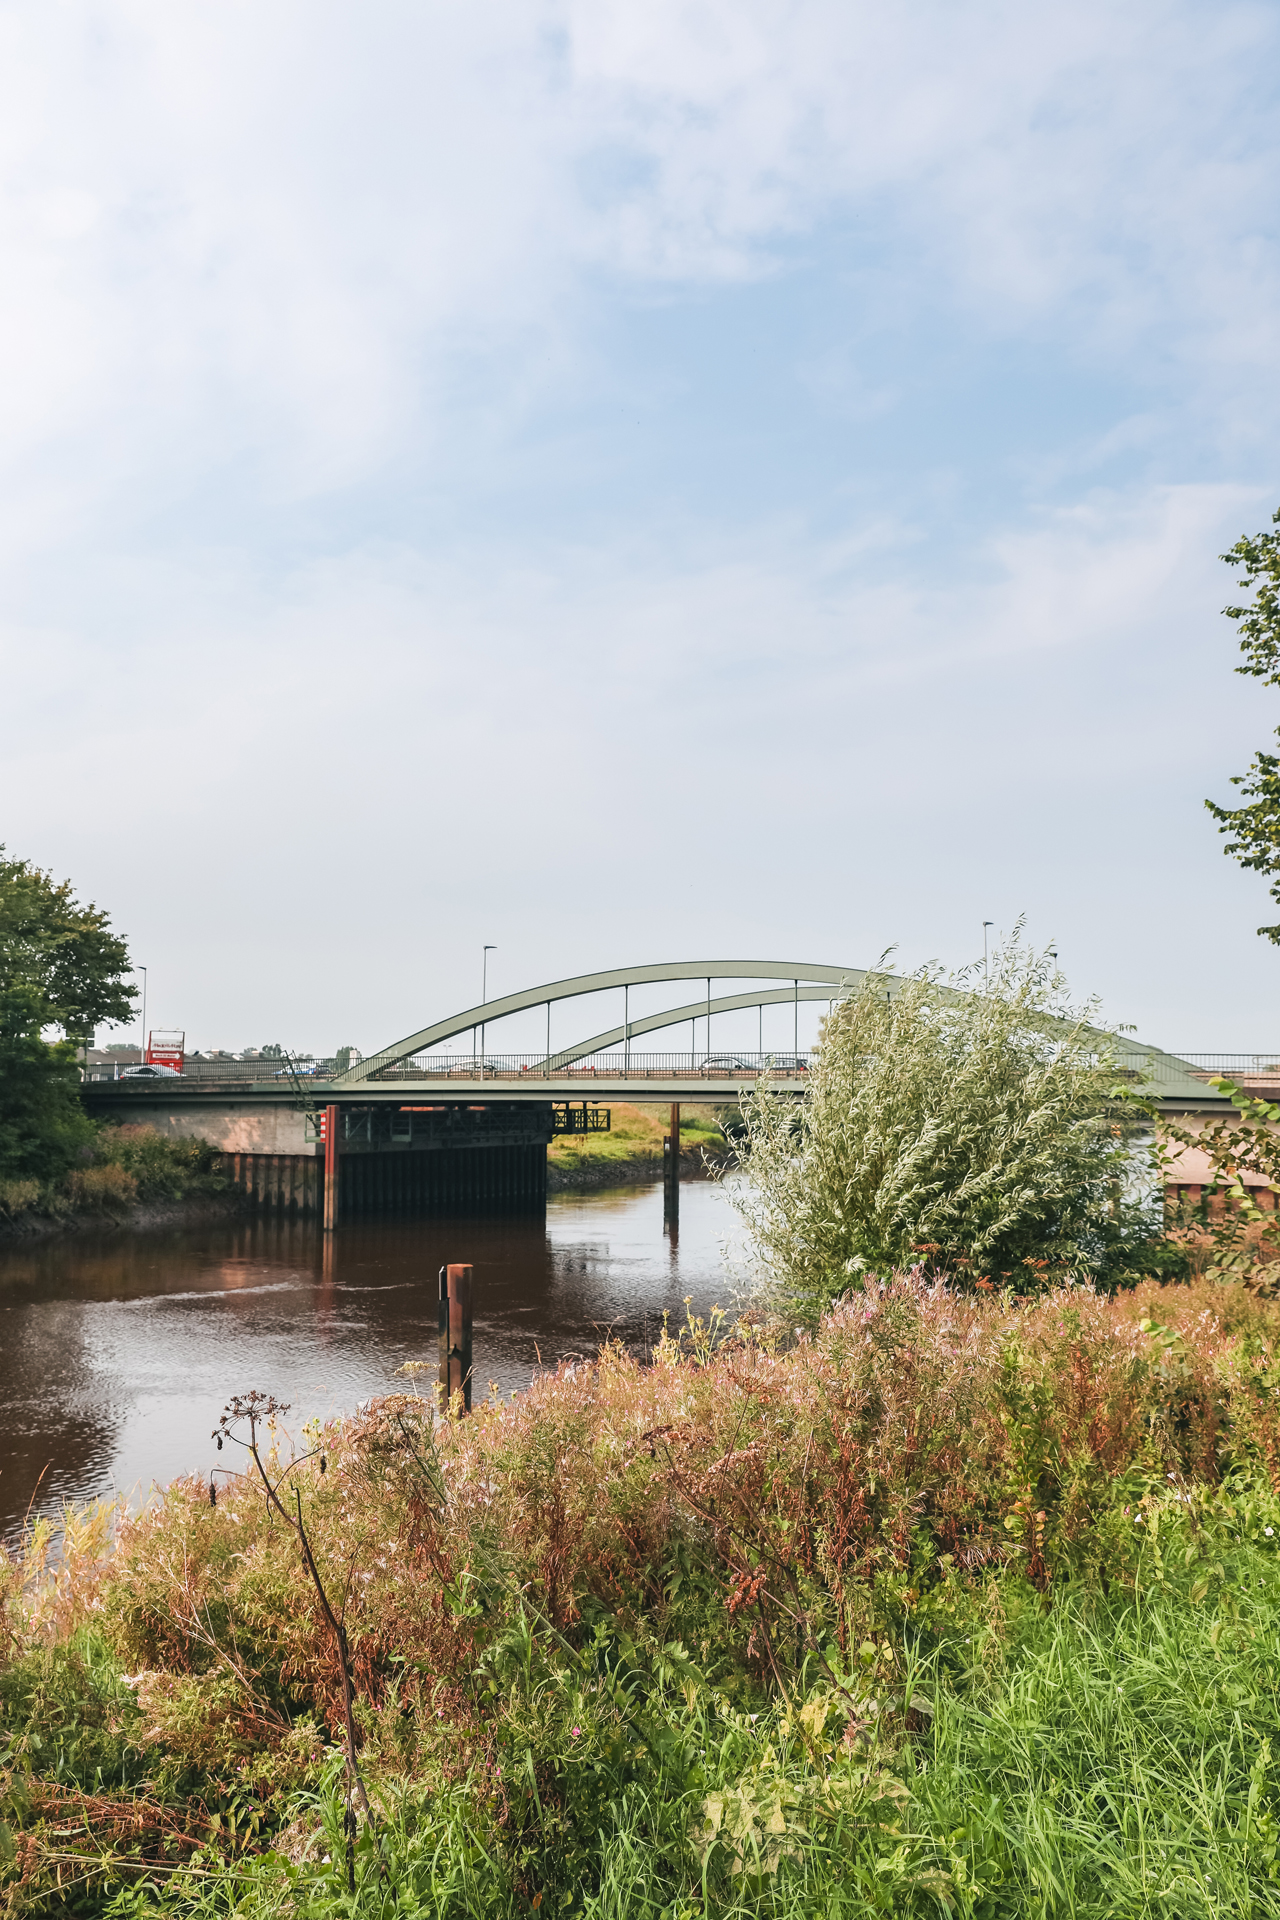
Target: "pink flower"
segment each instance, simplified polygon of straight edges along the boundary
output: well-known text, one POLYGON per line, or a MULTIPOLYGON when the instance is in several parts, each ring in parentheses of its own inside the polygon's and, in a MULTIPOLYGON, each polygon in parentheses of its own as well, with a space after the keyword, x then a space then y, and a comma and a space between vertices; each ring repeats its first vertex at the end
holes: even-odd
POLYGON ((572 1730, 572 1737, 576 1738, 580 1736, 581 1728, 575 1725, 572 1730))

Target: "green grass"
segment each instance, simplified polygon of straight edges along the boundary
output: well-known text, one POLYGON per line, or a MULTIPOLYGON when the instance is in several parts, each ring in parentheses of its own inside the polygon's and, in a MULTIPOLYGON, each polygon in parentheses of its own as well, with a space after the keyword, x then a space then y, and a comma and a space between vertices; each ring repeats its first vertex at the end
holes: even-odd
MULTIPOLYGON (((652 1106, 612 1103, 610 1131, 585 1135, 562 1135, 555 1137, 548 1150, 549 1165, 566 1171, 595 1168, 615 1163, 651 1162, 656 1173, 661 1167, 664 1137, 670 1128, 670 1106, 652 1106)), ((704 1146, 714 1153, 723 1149, 723 1135, 711 1108, 682 1105, 680 1130, 682 1153, 704 1146)))
POLYGON ((697 1688, 683 1701, 654 1674, 616 1672, 614 1700, 631 1699, 631 1740, 616 1741, 618 1722, 576 1675, 529 1667, 508 1679, 528 1710, 504 1757, 517 1774, 538 1746, 540 1787, 498 1798, 492 1781, 466 1777, 434 1793, 385 1786, 380 1845, 361 1835, 355 1900, 345 1890, 339 1763, 331 1761, 323 1789, 294 1800, 291 1840, 317 1836, 311 1861, 298 1865, 278 1853, 242 1866, 121 1891, 109 1912, 212 1916, 431 1915, 507 1920, 538 1910, 609 1920, 682 1920, 697 1913, 796 1920, 879 1914, 972 1916, 972 1920, 1207 1920, 1280 1914, 1276 1753, 1280 1750, 1280 1569, 1266 1538, 1238 1544, 1223 1514, 1206 1533, 1165 1515, 1167 1562, 1137 1596, 1061 1595, 1049 1609, 1023 1581, 956 1590, 957 1620, 943 1637, 909 1631, 891 1660, 870 1641, 838 1694, 824 1680, 811 1687, 808 1724, 780 1705, 752 1719, 697 1688), (707 1850, 708 1815, 720 1801, 719 1839, 707 1850), (565 1736, 571 1723, 583 1732, 580 1752, 565 1736))
MULTIPOLYGON (((936 1690, 934 1719, 914 1790, 912 1826, 929 1837, 952 1881, 957 1912, 979 1916, 1195 1916, 1280 1914, 1274 1753, 1280 1733, 1276 1659, 1280 1601, 1274 1555, 1254 1548, 1233 1559, 1229 1610, 1159 1590, 1126 1605, 1060 1605, 1048 1619, 1030 1608, 1009 1646, 992 1631, 976 1637, 936 1690)), ((938 1667, 950 1666, 959 1650, 948 1648, 938 1667)))

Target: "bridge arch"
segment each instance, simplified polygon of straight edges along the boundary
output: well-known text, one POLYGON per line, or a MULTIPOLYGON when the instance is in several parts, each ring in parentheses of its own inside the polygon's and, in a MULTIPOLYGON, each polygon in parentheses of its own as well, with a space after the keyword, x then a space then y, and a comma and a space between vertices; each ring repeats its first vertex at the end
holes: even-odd
POLYGON ((715 998, 709 993, 697 1002, 625 1023, 551 1054, 548 1064, 565 1065, 617 1042, 710 1013, 757 1006, 833 999, 862 983, 866 969, 793 962, 715 959, 657 963, 599 971, 545 984, 467 1008, 386 1046, 340 1075, 341 1085, 355 1084, 441 1042, 513 1014, 612 989, 651 984, 669 984, 685 980, 789 982, 787 990, 770 985, 748 994, 715 998))
MULTIPOLYGON (((697 1000, 625 1021, 547 1053, 543 1066, 551 1073, 613 1046, 628 1046, 636 1037, 709 1015, 759 1007, 834 1000, 862 986, 868 969, 786 961, 717 959, 654 963, 604 970, 547 983, 471 1006, 389 1044, 334 1078, 335 1088, 352 1088, 447 1040, 513 1014, 614 989, 697 980, 706 982, 706 992, 697 1000), (755 990, 713 996, 711 986, 716 981, 759 981, 755 990)), ((1188 1063, 1162 1050, 1128 1038, 1118 1045, 1122 1060, 1132 1071, 1149 1076, 1162 1088, 1204 1094, 1204 1084, 1188 1063)), ((1102 1028, 1087 1030, 1115 1047, 1118 1037, 1102 1028)), ((956 989, 938 988, 941 998, 959 1000, 964 996, 956 989)), ((903 983, 901 976, 884 974, 889 991, 903 983)))

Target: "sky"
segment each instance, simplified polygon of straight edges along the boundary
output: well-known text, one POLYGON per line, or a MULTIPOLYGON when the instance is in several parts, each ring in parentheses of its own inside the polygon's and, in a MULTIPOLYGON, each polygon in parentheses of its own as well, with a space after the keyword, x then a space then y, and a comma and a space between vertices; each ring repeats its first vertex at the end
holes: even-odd
POLYGON ((1080 0, 1070 8, 965 0, 502 0, 457 4, 0 0, 0 839, 105 907, 148 974, 148 1019, 205 1046, 377 1047, 479 999, 483 945, 494 995, 600 967, 704 956, 959 968, 981 954, 984 922, 1057 949, 1076 996, 1172 1051, 1280 1049, 1279 952, 1254 931, 1276 915, 1263 880, 1230 862, 1207 811, 1280 725, 1280 695, 1235 674, 1234 575, 1218 556, 1280 508, 1280 8, 1231 0, 1080 0))

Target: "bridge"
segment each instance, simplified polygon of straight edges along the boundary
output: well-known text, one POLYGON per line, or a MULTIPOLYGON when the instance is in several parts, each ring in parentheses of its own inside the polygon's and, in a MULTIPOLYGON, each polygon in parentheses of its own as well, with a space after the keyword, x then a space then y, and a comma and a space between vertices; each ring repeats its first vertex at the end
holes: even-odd
MULTIPOLYGON (((545 1200, 545 1146, 556 1131, 585 1131, 606 1124, 609 1101, 732 1103, 759 1084, 781 1099, 803 1096, 812 1057, 800 1044, 800 1008, 833 1003, 862 987, 866 969, 776 961, 717 959, 651 964, 580 975, 479 1003, 410 1033, 360 1060, 190 1058, 180 1079, 86 1079, 83 1098, 98 1117, 146 1122, 172 1134, 209 1137, 229 1155, 237 1176, 264 1202, 303 1212, 317 1210, 327 1183, 330 1215, 341 1193, 342 1212, 539 1205, 545 1200), (545 1015, 545 1045, 535 1054, 494 1047, 493 1028, 506 1019, 545 1015), (715 1043, 717 1017, 757 1011, 759 1044, 750 1051, 715 1043), (763 1046, 764 1010, 791 1010, 790 1046, 770 1051, 763 1046), (633 1011, 633 989, 690 988, 698 993, 656 1010, 633 1011), (577 1037, 552 1041, 553 1016, 566 1002, 575 1004, 577 1037), (615 1018, 604 1027, 582 1017, 603 994, 615 1018), (689 1045, 651 1052, 654 1034, 682 1041, 687 1026, 689 1045)), ((1120 1071, 1143 1082, 1166 1109, 1184 1112, 1226 1110, 1205 1063, 1092 1029, 1117 1054, 1120 1071)), ((890 996, 906 984, 899 976, 880 975, 890 996)))

